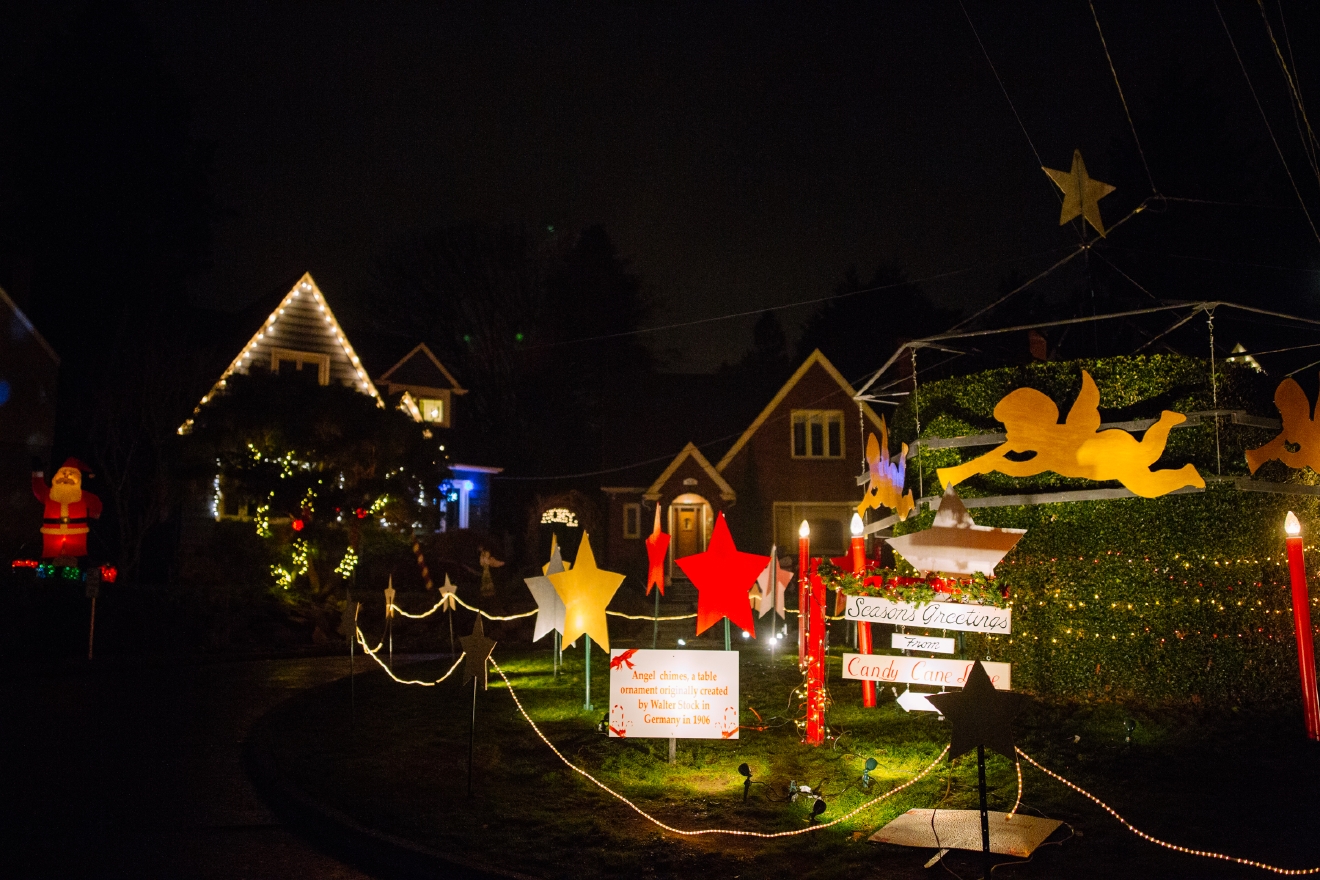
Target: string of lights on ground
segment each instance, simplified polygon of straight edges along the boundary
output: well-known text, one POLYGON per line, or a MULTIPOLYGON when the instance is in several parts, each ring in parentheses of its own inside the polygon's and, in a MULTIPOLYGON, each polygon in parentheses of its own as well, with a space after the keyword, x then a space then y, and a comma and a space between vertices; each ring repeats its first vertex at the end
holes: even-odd
MULTIPOLYGON (((911 787, 926 777, 943 761, 950 748, 946 745, 936 758, 912 777, 844 814, 826 822, 814 822, 798 829, 776 832, 762 832, 728 828, 683 829, 668 824, 652 815, 636 803, 567 758, 543 732, 527 711, 505 672, 494 658, 490 657, 489 662, 501 678, 520 715, 536 735, 566 767, 627 806, 656 827, 680 836, 724 835, 765 839, 793 837, 827 829, 848 821, 911 787)), ((1320 874, 1320 867, 1292 869, 1217 852, 1186 847, 1163 840, 1136 827, 1100 798, 1056 772, 1044 766, 1018 747, 1017 756, 1048 776, 1096 804, 1139 838, 1178 853, 1243 865, 1282 875, 1301 876, 1320 874)), ((402 679, 379 656, 384 640, 374 648, 369 647, 361 628, 355 628, 356 643, 396 682, 405 685, 433 687, 450 678, 464 660, 467 654, 460 654, 445 673, 434 681, 402 679)), ((416 619, 427 617, 443 607, 451 597, 468 609, 492 621, 520 619, 536 612, 501 617, 491 615, 451 594, 423 614, 411 614, 391 604, 392 609, 405 617, 416 619)), ((1009 816, 1015 815, 1021 803, 1023 791, 1023 774, 1020 760, 1016 762, 1017 796, 1009 816)), ((631 619, 662 620, 685 619, 696 615, 655 618, 643 615, 631 619)))

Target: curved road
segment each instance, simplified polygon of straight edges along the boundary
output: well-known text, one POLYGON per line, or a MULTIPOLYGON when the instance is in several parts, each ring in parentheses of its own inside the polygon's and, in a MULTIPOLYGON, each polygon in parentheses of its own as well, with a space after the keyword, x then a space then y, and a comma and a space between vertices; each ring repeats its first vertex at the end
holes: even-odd
POLYGON ((243 767, 242 742, 253 721, 292 693, 345 675, 347 658, 325 657, 205 663, 129 662, 39 669, 6 669, 0 714, 5 746, 0 781, 4 843, 0 847, 0 877, 215 878, 365 880, 370 876, 325 854, 284 827, 257 795, 243 767))

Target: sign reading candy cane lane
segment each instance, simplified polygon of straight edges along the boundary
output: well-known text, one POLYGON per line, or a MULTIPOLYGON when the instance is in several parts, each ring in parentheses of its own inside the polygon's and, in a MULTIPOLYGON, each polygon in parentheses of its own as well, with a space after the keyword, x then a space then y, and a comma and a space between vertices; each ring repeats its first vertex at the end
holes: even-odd
MULTIPOLYGON (((903 683, 958 688, 963 688, 975 661, 854 654, 846 652, 843 656, 843 677, 849 679, 878 681, 887 684, 903 683)), ((1011 665, 1007 663, 989 662, 981 662, 996 689, 1009 691, 1011 683, 1011 665)))
POLYGON ((618 649, 611 651, 609 733, 610 737, 737 739, 739 726, 739 653, 734 651, 618 649))
POLYGON ((1011 633, 1011 608, 943 602, 930 602, 921 605, 868 596, 853 595, 846 598, 845 617, 850 620, 872 623, 887 623, 895 625, 998 634, 1011 633))

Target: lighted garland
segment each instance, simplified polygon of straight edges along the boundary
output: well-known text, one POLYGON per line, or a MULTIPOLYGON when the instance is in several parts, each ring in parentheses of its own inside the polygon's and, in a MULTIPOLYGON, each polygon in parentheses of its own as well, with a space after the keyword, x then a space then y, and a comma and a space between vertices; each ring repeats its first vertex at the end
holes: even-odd
POLYGON ((920 605, 947 600, 1000 607, 1006 607, 1011 604, 1008 598, 1008 587, 1003 585, 995 578, 979 573, 955 577, 931 575, 924 577, 914 577, 903 574, 899 570, 876 566, 867 568, 860 574, 843 569, 824 558, 818 569, 820 579, 827 589, 835 590, 846 595, 857 595, 883 598, 920 605))

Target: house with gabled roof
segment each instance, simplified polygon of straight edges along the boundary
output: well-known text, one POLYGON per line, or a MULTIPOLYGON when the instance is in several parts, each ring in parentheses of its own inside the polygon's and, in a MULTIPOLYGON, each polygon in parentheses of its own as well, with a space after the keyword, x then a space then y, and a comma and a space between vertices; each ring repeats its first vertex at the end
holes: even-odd
POLYGON ((440 427, 452 427, 453 397, 468 393, 424 343, 419 343, 409 353, 378 377, 377 384, 384 387, 387 396, 401 395, 401 404, 410 414, 416 409, 415 418, 440 427))
MULTIPOLYGON (((198 404, 194 414, 225 388, 230 376, 258 369, 281 375, 291 374, 312 385, 343 384, 375 399, 379 406, 396 405, 418 421, 440 429, 453 426, 453 398, 468 393, 425 344, 417 344, 404 356, 373 380, 310 273, 305 273, 273 309, 198 404)), ((451 528, 489 528, 490 519, 490 480, 503 469, 484 465, 450 463, 454 477, 439 488, 444 518, 451 528)), ((194 422, 192 417, 177 429, 185 435, 194 422)), ((223 505, 216 505, 216 518, 224 515, 223 505)))
MULTIPOLYGON (((252 369, 265 369, 274 374, 294 374, 312 384, 326 385, 339 383, 369 395, 384 405, 382 398, 343 331, 320 290, 308 272, 302 277, 284 297, 225 370, 212 388, 199 400, 198 409, 225 387, 229 376, 235 373, 245 374, 252 369)), ((179 429, 180 434, 186 433, 193 423, 191 417, 179 429)))
MULTIPOLYGON (((606 497, 609 564, 626 573, 644 568, 646 561, 644 541, 653 528, 655 507, 660 506, 662 527, 670 534, 670 576, 682 577, 672 559, 706 549, 715 515, 723 510, 741 550, 766 554, 773 543, 790 555, 796 546, 798 526, 804 518, 811 525, 813 550, 825 555, 842 556, 848 546, 850 518, 862 497, 855 477, 865 467, 855 391, 833 364, 817 349, 798 368, 713 464, 697 446, 689 442, 646 487, 601 487, 606 497)), ((861 430, 880 432, 880 417, 864 402, 860 411, 861 430)))

